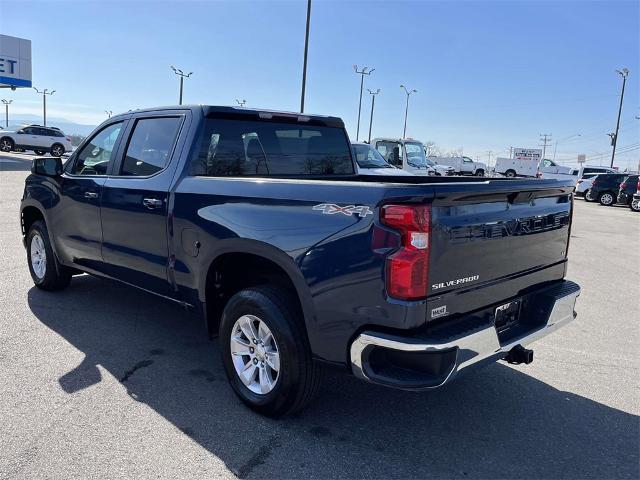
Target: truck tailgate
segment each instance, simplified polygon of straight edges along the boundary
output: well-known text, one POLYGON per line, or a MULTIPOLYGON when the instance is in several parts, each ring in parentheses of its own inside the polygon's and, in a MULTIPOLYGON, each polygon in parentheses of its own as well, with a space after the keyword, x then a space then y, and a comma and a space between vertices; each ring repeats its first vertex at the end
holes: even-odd
POLYGON ((497 302, 521 292, 531 285, 563 278, 569 237, 573 185, 568 182, 531 180, 527 181, 493 180, 472 185, 438 185, 432 206, 431 219, 431 246, 429 266, 429 307, 427 319, 462 311, 456 305, 463 303, 469 308, 474 307, 473 296, 478 299, 478 305, 497 302), (439 308, 447 303, 449 308, 439 308), (465 297, 464 302, 459 301, 461 296, 465 297), (546 270, 549 274, 540 274, 546 270))

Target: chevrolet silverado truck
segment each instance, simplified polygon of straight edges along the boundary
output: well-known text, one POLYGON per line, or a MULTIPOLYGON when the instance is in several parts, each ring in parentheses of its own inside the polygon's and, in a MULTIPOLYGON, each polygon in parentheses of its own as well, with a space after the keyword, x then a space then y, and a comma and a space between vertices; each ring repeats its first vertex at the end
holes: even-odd
POLYGON ((200 316, 210 337, 218 337, 222 361, 231 386, 242 401, 260 413, 276 417, 300 409, 312 398, 325 364, 346 368, 362 380, 406 390, 428 390, 443 386, 470 367, 500 360, 530 364, 534 353, 524 346, 572 321, 579 286, 565 279, 573 205, 571 181, 358 175, 345 127, 340 118, 211 106, 182 106, 133 111, 112 117, 99 126, 63 164, 60 158, 36 158, 25 184, 20 213, 28 266, 35 286, 46 291, 67 288, 73 276, 85 273, 118 281, 180 304, 200 316))

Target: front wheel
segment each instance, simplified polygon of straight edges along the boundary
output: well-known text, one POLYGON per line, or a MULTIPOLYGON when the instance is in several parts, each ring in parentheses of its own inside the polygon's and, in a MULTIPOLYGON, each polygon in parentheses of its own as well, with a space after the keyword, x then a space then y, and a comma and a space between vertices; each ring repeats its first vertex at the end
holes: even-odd
POLYGON ((505 176, 509 178, 514 178, 516 176, 516 172, 514 170, 510 169, 505 172, 505 176))
POLYGON ((484 176, 484 170, 478 170, 475 172, 475 176, 484 176))
POLYGON ((640 212, 640 199, 638 198, 634 198, 631 203, 630 206, 631 211, 640 212))
POLYGON ((0 151, 5 152, 9 152, 14 149, 15 145, 12 139, 10 138, 3 138, 0 142, 0 151))
POLYGON ((286 290, 269 286, 260 286, 241 290, 230 299, 224 309, 220 326, 220 335, 222 358, 228 379, 234 391, 242 401, 252 409, 262 414, 277 417, 302 409, 313 397, 319 385, 319 368, 312 359, 299 308, 293 296, 286 290))
POLYGON ((599 196, 598 200, 601 205, 606 206, 610 206, 614 204, 615 203, 615 199, 612 193, 608 192, 604 192, 599 196))
POLYGON ((46 226, 43 221, 36 221, 30 228, 27 237, 26 248, 27 246, 27 259, 30 273, 36 287, 41 289, 50 291, 63 289, 69 285, 71 278, 71 271, 58 262, 53 252, 46 226))

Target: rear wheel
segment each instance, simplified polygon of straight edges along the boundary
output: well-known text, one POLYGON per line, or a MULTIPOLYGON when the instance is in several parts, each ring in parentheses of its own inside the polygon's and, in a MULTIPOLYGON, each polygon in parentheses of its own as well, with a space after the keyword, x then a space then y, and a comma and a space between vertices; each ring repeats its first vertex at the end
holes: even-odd
POLYGON ((586 202, 593 202, 597 199, 593 199, 591 190, 590 189, 585 191, 585 195, 584 197, 586 202))
POLYGON ((609 206, 614 205, 615 201, 614 195, 610 192, 605 192, 601 193, 598 199, 599 203, 604 206, 609 206))
POLYGON ((51 155, 55 157, 60 157, 64 154, 65 150, 63 146, 59 144, 54 144, 51 148, 51 155))
POLYGON ((27 257, 29 269, 34 283, 38 288, 45 290, 59 290, 65 288, 69 284, 72 275, 70 270, 59 263, 54 255, 45 224, 41 221, 36 221, 30 228, 27 237, 27 257))
POLYGON ((34 150, 34 153, 37 155, 42 156, 46 154, 46 151, 44 150, 34 150))
POLYGON ((477 176, 484 176, 485 173, 484 170, 480 169, 475 172, 476 177, 477 176))
POLYGON ((0 151, 7 152, 9 152, 14 149, 15 145, 15 144, 11 138, 2 138, 0 141, 0 151))
POLYGON ((509 178, 514 178, 516 176, 516 172, 514 170, 510 169, 505 172, 505 176, 509 178))
POLYGON ((301 324, 301 314, 295 300, 288 291, 280 288, 262 286, 244 289, 233 296, 225 306, 220 326, 220 335, 222 358, 227 376, 234 391, 245 404, 259 413, 276 417, 302 409, 313 397, 319 385, 319 368, 312 359, 305 331, 301 324))

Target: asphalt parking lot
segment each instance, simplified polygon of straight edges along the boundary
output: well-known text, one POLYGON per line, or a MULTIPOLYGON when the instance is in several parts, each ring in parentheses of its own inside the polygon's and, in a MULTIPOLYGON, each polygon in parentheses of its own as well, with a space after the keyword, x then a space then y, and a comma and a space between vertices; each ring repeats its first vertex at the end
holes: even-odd
POLYGON ((640 402, 640 248, 640 216, 622 207, 606 207, 577 200, 570 249, 569 278, 582 285, 577 321, 534 345, 535 362, 527 367, 495 364, 462 377, 445 389, 419 394, 396 391, 365 384, 345 374, 329 374, 316 401, 300 415, 276 421, 260 417, 241 405, 227 384, 219 357, 217 342, 208 342, 200 324, 178 307, 128 287, 84 275, 73 279, 70 289, 55 294, 33 288, 22 247, 18 217, 19 202, 31 155, 0 155, 0 422, 0 478, 388 478, 639 478, 640 402))

